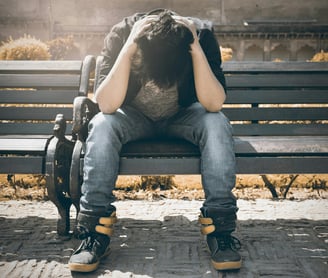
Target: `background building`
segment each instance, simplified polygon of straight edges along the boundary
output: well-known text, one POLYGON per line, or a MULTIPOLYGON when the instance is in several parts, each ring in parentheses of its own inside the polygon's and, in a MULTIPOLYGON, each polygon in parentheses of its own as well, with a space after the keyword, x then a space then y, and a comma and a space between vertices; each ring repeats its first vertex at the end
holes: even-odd
POLYGON ((104 36, 110 30, 111 26, 126 16, 137 12, 146 11, 160 7, 172 9, 183 15, 209 19, 213 22, 218 40, 223 47, 229 47, 233 49, 233 60, 308 60, 317 52, 328 49, 328 1, 316 0, 305 1, 293 0, 278 0, 274 1, 262 0, 140 0, 78 0, 0 0, 0 41, 6 41, 10 36, 14 39, 28 34, 42 40, 46 40, 72 35, 80 51, 74 55, 81 57, 87 54, 97 55, 101 51, 104 36))

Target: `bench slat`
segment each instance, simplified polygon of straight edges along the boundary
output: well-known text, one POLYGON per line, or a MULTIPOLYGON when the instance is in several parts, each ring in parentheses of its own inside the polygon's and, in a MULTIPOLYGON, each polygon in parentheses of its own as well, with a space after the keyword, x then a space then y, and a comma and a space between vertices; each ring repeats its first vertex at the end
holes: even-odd
POLYGON ((19 91, 13 90, 0 90, 0 95, 1 103, 8 104, 12 103, 19 104, 72 104, 75 97, 79 95, 77 90, 69 90, 20 90, 19 91))
POLYGON ((286 75, 282 73, 278 73, 276 74, 248 75, 226 75, 226 82, 228 87, 239 88, 302 88, 313 88, 328 87, 328 82, 327 73, 318 73, 314 75, 304 74, 290 74, 286 75))
POLYGON ((12 157, 1 157, 0 162, 0 173, 3 174, 13 174, 17 173, 24 174, 45 174, 44 165, 44 157, 40 156, 36 157, 27 156, 19 157, 14 156, 12 157))
POLYGON ((289 136, 281 136, 277 137, 263 136, 259 137, 255 136, 249 136, 251 137, 244 136, 246 137, 235 137, 235 151, 237 156, 269 156, 267 155, 276 156, 283 156, 281 155, 289 156, 294 155, 292 156, 317 155, 315 156, 321 155, 328 156, 328 136, 299 136, 295 137, 289 136))
POLYGON ((40 75, 26 74, 9 74, 11 75, 4 74, 0 74, 0 81, 1 87, 6 88, 49 88, 53 87, 68 88, 72 87, 79 88, 80 77, 79 75, 55 74, 44 74, 40 75))
POLYGON ((52 136, 48 136, 48 138, 8 138, 10 137, 4 138, 0 138, 0 154, 18 154, 25 155, 23 154, 34 155, 44 155, 46 150, 47 145, 49 140, 52 136))
POLYGON ((245 120, 278 120, 282 121, 293 120, 328 120, 328 108, 323 108, 319 107, 313 108, 301 108, 297 107, 293 108, 281 108, 275 107, 277 108, 225 108, 222 110, 227 117, 232 121, 245 120))
POLYGON ((309 104, 318 103, 322 104, 324 103, 328 103, 328 90, 312 90, 308 89, 292 90, 255 90, 246 89, 242 90, 228 90, 226 104, 246 104, 250 103, 275 104, 309 104))
MULTIPOLYGON (((235 137, 235 151, 237 156, 262 156, 274 155, 278 156, 285 155, 302 156, 306 154, 311 155, 328 155, 328 136, 302 136, 293 137, 291 136, 281 136, 277 137, 263 136, 259 137, 255 136, 245 136, 243 137, 235 137)), ((200 156, 199 147, 180 139, 172 140, 174 139, 168 140, 160 139, 156 140, 150 139, 131 142, 123 146, 121 154, 122 157, 149 157, 168 156, 185 157, 200 156)))
POLYGON ((82 61, 77 60, 71 61, 58 61, 54 60, 44 61, 20 61, 16 60, 14 61, 1 61, 0 66, 0 73, 15 73, 19 72, 24 73, 31 72, 35 73, 56 72, 65 72, 72 73, 77 72, 78 74, 81 70, 82 65, 82 61))
POLYGON ((119 170, 119 174, 124 175, 168 175, 172 174, 179 175, 200 173, 200 159, 192 157, 180 159, 164 158, 140 158, 128 159, 121 156, 119 170))
MULTIPOLYGON (((0 135, 7 135, 11 134, 22 135, 26 134, 27 135, 51 135, 53 134, 54 122, 44 123, 46 122, 38 123, 34 123, 28 122, 26 123, 0 123, 0 135)), ((72 126, 71 122, 67 124, 66 133, 67 135, 71 135, 72 126)))
POLYGON ((134 157, 134 156, 138 157, 146 155, 150 157, 163 156, 166 154, 169 156, 173 155, 177 157, 182 157, 199 155, 199 148, 196 146, 184 140, 178 139, 171 139, 173 140, 167 139, 147 139, 141 140, 136 141, 123 145, 121 156, 134 157))
POLYGON ((5 120, 13 120, 17 121, 22 120, 26 121, 29 120, 38 120, 53 121, 57 114, 63 114, 67 120, 72 120, 73 115, 72 114, 72 107, 65 107, 67 108, 59 107, 2 107, 0 110, 0 119, 5 120))
POLYGON ((222 63, 222 68, 225 73, 251 73, 282 72, 286 73, 305 72, 328 72, 328 62, 312 62, 290 61, 286 62, 258 61, 228 61, 222 63))
MULTIPOLYGON (((242 157, 237 157, 236 161, 238 174, 252 174, 256 173, 261 174, 270 174, 274 173, 279 174, 314 174, 327 173, 327 157, 304 157, 301 164, 298 157, 252 157, 248 158, 242 157)), ((131 159, 125 158, 121 158, 120 163, 120 169, 119 174, 122 175, 177 175, 200 174, 200 159, 190 157, 188 158, 177 159, 171 158, 137 158, 131 159)))
POLYGON ((327 124, 232 124, 234 136, 271 136, 269 135, 278 136, 304 136, 302 135, 311 136, 319 136, 328 135, 328 128, 327 124))
POLYGON ((250 157, 252 158, 238 157, 237 160, 237 173, 240 174, 255 174, 253 173, 262 174, 322 174, 327 174, 327 162, 328 156, 324 157, 302 157, 301 162, 299 157, 250 157))

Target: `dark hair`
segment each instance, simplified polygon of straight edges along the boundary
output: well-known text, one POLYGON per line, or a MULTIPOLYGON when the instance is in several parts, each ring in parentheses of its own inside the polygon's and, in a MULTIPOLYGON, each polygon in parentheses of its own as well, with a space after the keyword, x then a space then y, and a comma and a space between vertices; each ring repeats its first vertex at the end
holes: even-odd
POLYGON ((136 41, 141 52, 141 63, 138 71, 143 81, 153 80, 158 86, 165 87, 171 86, 184 75, 187 68, 191 64, 190 45, 194 40, 192 32, 185 26, 176 22, 172 17, 169 11, 165 11, 159 14, 159 18, 153 24, 152 29, 136 41))

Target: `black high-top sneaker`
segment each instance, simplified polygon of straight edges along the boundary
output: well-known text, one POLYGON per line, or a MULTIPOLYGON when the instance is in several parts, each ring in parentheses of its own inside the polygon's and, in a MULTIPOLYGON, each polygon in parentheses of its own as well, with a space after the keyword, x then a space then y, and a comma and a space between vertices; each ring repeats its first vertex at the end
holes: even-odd
POLYGON ((117 222, 116 213, 114 212, 108 217, 98 217, 79 213, 78 218, 78 228, 77 226, 78 234, 78 238, 83 240, 78 249, 73 253, 68 263, 69 269, 76 272, 91 272, 97 269, 99 265, 101 259, 109 254, 109 249, 110 237, 113 233, 113 224, 117 222))
POLYGON ((211 259, 213 267, 218 270, 226 270, 239 269, 241 268, 242 260, 240 254, 236 251, 240 249, 240 243, 238 239, 234 237, 230 234, 223 234, 221 235, 207 235, 207 244, 209 248, 211 255, 211 259))
POLYGON ((242 260, 240 255, 238 252, 241 246, 240 242, 238 239, 231 235, 232 232, 235 228, 235 221, 236 217, 235 213, 231 213, 219 216, 218 212, 212 211, 206 211, 202 210, 202 213, 199 218, 199 221, 202 226, 201 229, 201 233, 207 236, 207 244, 210 251, 212 264, 215 269, 220 270, 227 270, 240 269, 242 264, 242 260))

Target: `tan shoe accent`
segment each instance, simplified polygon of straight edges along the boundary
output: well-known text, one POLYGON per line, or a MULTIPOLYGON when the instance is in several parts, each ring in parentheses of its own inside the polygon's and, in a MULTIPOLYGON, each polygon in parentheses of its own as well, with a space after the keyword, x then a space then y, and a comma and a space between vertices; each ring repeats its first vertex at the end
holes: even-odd
POLYGON ((116 223, 117 223, 116 211, 115 213, 115 211, 108 217, 100 217, 99 219, 99 223, 106 226, 108 225, 112 225, 116 223))
POLYGON ((113 227, 112 227, 117 221, 116 213, 115 211, 108 217, 100 217, 99 220, 99 224, 102 224, 100 225, 96 225, 95 230, 97 232, 101 234, 106 234, 104 235, 112 236, 114 232, 113 227))
POLYGON ((203 235, 207 235, 215 231, 215 225, 213 225, 213 221, 212 218, 203 217, 202 213, 199 217, 199 222, 201 225, 201 232, 203 235))
POLYGON ((70 270, 70 271, 77 272, 81 272, 85 273, 94 271, 98 268, 99 264, 99 262, 97 262, 93 264, 85 264, 73 263, 69 263, 68 266, 70 270))
POLYGON ((233 262, 216 262, 213 260, 211 260, 213 267, 217 270, 227 270, 240 269, 242 265, 242 260, 233 262))

